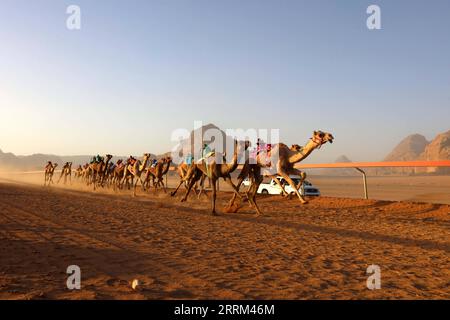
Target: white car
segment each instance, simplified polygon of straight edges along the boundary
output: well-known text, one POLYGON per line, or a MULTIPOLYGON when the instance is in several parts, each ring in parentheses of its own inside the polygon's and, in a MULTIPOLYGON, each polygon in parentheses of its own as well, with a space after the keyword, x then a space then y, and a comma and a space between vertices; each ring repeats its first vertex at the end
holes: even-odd
MULTIPOLYGON (((257 191, 258 194, 282 194, 281 188, 273 179, 268 183, 261 183, 257 191)), ((320 196, 320 192, 318 188, 314 187, 311 183, 305 180, 299 190, 301 195, 308 196, 320 196)), ((284 187, 285 191, 290 194, 294 194, 295 190, 287 183, 283 177, 279 176, 277 178, 284 187)), ((297 186, 300 181, 300 177, 296 176, 289 176, 297 186)), ((246 186, 250 186, 251 182, 247 179, 242 182, 246 186)))

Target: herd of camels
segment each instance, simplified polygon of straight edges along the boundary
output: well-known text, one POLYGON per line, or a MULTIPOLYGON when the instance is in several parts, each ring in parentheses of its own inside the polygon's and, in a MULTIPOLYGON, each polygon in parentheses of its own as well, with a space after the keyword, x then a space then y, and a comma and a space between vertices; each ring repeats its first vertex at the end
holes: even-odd
MULTIPOLYGON (((237 212, 240 207, 240 203, 236 203, 236 197, 241 201, 248 201, 255 211, 257 216, 262 214, 256 202, 256 194, 264 176, 275 177, 282 176, 295 192, 301 203, 307 202, 298 190, 306 177, 305 173, 295 168, 294 165, 309 156, 314 150, 319 148, 327 142, 332 143, 334 138, 332 134, 321 131, 315 131, 305 146, 293 145, 289 147, 282 143, 272 145, 270 150, 260 150, 255 156, 255 161, 246 160, 238 177, 237 185, 231 180, 231 173, 238 168, 238 157, 244 153, 250 145, 248 141, 242 142, 234 141, 234 153, 230 163, 216 163, 217 155, 188 164, 184 163, 177 166, 177 171, 180 177, 179 183, 175 190, 170 193, 171 197, 175 195, 181 186, 185 185, 186 191, 181 201, 186 201, 193 187, 199 198, 204 191, 203 187, 205 179, 209 178, 212 191, 211 199, 212 215, 216 215, 216 205, 217 181, 222 177, 231 187, 234 192, 226 210, 228 212, 237 212), (243 182, 247 178, 251 181, 250 186, 243 196, 239 191, 243 182), (300 181, 297 186, 289 175, 296 175, 301 177, 300 181), (278 155, 275 163, 271 163, 271 156, 275 151, 278 155), (197 192, 198 184, 202 188, 197 192)), ((99 160, 78 167, 74 172, 74 178, 92 186, 94 190, 99 187, 112 187, 114 190, 133 187, 133 195, 136 196, 136 189, 139 182, 144 192, 152 186, 156 189, 161 186, 166 193, 166 186, 163 178, 168 172, 172 162, 171 157, 166 157, 154 162, 151 166, 147 167, 151 155, 145 152, 142 161, 131 157, 125 162, 118 160, 116 164, 111 163, 112 155, 107 155, 99 160)), ((53 174, 57 165, 49 162, 45 168, 45 180, 44 185, 50 185, 53 181, 53 174)), ((63 178, 65 184, 68 178, 71 183, 72 171, 72 163, 68 162, 63 167, 58 182, 63 178)), ((285 196, 287 194, 278 179, 274 179, 280 186, 285 196)))

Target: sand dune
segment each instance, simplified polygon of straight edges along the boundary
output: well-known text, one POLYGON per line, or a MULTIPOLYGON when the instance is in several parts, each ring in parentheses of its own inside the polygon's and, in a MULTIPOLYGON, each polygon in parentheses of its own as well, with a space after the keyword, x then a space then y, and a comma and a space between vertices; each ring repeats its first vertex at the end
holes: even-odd
MULTIPOLYGON (((209 200, 198 201, 193 197, 185 204, 162 193, 141 194, 133 199, 129 193, 119 195, 19 184, 0 183, 0 299, 242 299, 351 299, 370 298, 385 299, 450 298, 449 251, 450 206, 446 205, 322 197, 314 199, 307 205, 301 205, 295 200, 286 200, 276 196, 259 197, 259 202, 266 216, 254 219, 252 210, 246 205, 236 214, 221 214, 215 218, 209 214, 209 200), (82 290, 69 291, 66 287, 66 267, 74 264, 80 266, 82 274, 82 290), (380 265, 382 274, 382 289, 373 291, 366 288, 366 268, 372 264, 380 265), (138 291, 132 290, 130 284, 134 278, 144 282, 138 291)), ((221 191, 218 200, 220 212, 231 194, 221 191)))

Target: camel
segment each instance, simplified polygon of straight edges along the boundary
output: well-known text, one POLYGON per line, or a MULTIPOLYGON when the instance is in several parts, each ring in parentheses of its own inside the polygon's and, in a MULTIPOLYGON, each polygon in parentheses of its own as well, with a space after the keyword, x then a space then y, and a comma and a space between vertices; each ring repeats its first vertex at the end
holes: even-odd
MULTIPOLYGON (((188 181, 184 180, 189 170, 191 165, 195 167, 195 163, 189 164, 185 162, 184 162, 179 165, 178 165, 176 170, 180 178, 181 184, 185 183, 184 184, 187 191, 188 188, 188 181)), ((206 176, 202 174, 200 181, 197 180, 197 181, 193 187, 194 189, 195 194, 197 194, 197 197, 200 198, 201 194, 206 191, 204 191, 204 183, 206 176), (200 182, 200 191, 198 191, 198 185, 200 182)))
POLYGON ((204 159, 202 162, 191 165, 184 179, 181 180, 175 191, 171 192, 171 196, 175 195, 180 186, 186 181, 188 182, 188 188, 184 196, 181 200, 181 202, 186 201, 192 187, 203 175, 207 176, 211 179, 212 193, 211 213, 216 216, 215 202, 216 204, 217 182, 219 178, 223 178, 231 187, 234 193, 241 199, 242 198, 232 181, 230 174, 238 167, 238 154, 247 149, 250 144, 246 141, 242 147, 235 139, 232 162, 228 164, 226 163, 216 163, 216 157, 208 159, 204 159))
POLYGON ((52 182, 53 184, 53 176, 55 168, 59 165, 56 163, 54 164, 50 161, 49 160, 45 168, 45 175, 44 186, 46 186, 47 184, 49 187, 52 182))
MULTIPOLYGON (((278 175, 283 177, 289 185, 293 188, 301 203, 306 205, 307 201, 303 197, 298 190, 306 178, 306 173, 294 168, 294 165, 309 156, 315 149, 320 149, 322 145, 328 142, 333 143, 334 138, 332 134, 320 131, 314 131, 312 137, 304 147, 297 145, 292 145, 291 148, 282 143, 276 144, 271 149, 272 154, 278 154, 278 158, 276 163, 269 163, 270 157, 266 151, 260 152, 256 157, 256 164, 251 164, 247 160, 238 178, 237 189, 239 189, 243 181, 247 176, 251 178, 251 184, 249 189, 246 193, 248 199, 250 203, 257 207, 256 200, 256 193, 263 179, 263 175, 273 178, 276 183, 280 186, 284 194, 287 194, 280 182, 276 177, 278 175), (301 177, 299 184, 295 185, 289 175, 297 175, 301 177), (276 173, 270 173, 267 169, 276 169, 276 173), (261 176, 261 169, 263 173, 261 176)), ((233 205, 236 198, 234 193, 228 208, 230 212, 236 212, 238 208, 233 205)), ((259 210, 257 215, 261 215, 259 210)))
POLYGON ((115 191, 117 187, 121 188, 121 182, 124 175, 125 167, 126 169, 127 164, 124 163, 122 159, 118 159, 116 163, 111 174, 111 182, 113 186, 113 188, 115 191))
POLYGON ((172 162, 172 158, 170 157, 166 157, 165 167, 162 170, 161 174, 158 178, 157 184, 161 183, 163 187, 166 192, 166 186, 164 185, 163 178, 166 174, 167 175, 170 168, 172 162))
POLYGON ((131 163, 127 165, 124 171, 124 173, 121 184, 130 176, 134 177, 137 180, 134 182, 133 195, 134 196, 136 196, 136 189, 139 181, 144 192, 145 190, 145 183, 142 178, 142 174, 144 171, 147 165, 150 155, 149 153, 145 153, 143 156, 143 163, 139 160, 135 160, 134 163, 131 163))
POLYGON ((92 173, 92 171, 90 167, 89 163, 84 163, 86 164, 82 167, 81 176, 82 181, 83 181, 87 184, 91 183, 90 182, 90 177, 92 173))
MULTIPOLYGON (((144 179, 145 185, 147 189, 150 189, 150 185, 155 185, 155 182, 156 176, 154 172, 155 170, 155 168, 149 167, 145 169, 145 174, 144 179)), ((157 164, 158 166, 158 163, 157 164)))
POLYGON ((106 168, 104 175, 104 180, 106 184, 107 188, 108 187, 113 183, 114 174, 114 171, 116 166, 117 165, 112 162, 109 162, 108 166, 106 168))
POLYGON ((159 160, 154 168, 150 167, 151 168, 147 168, 145 177, 144 181, 148 187, 151 179, 153 185, 155 189, 155 191, 157 190, 158 186, 162 186, 164 192, 167 192, 166 187, 163 180, 164 175, 166 175, 170 168, 171 163, 172 161, 171 157, 166 157, 168 158, 163 158, 159 160))
POLYGON ((103 185, 106 169, 107 168, 109 162, 113 156, 107 153, 106 158, 106 162, 105 160, 98 162, 94 162, 90 164, 89 163, 89 167, 91 172, 91 182, 93 185, 94 190, 96 190, 96 185, 98 181, 102 187, 103 185))
POLYGON ((75 171, 74 174, 74 178, 76 179, 80 179, 83 175, 83 168, 80 164, 75 171))
POLYGON ((72 162, 66 162, 62 169, 60 176, 57 182, 59 184, 60 181, 63 176, 64 176, 64 186, 67 182, 67 176, 69 179, 70 184, 72 183, 71 179, 72 173, 72 162))

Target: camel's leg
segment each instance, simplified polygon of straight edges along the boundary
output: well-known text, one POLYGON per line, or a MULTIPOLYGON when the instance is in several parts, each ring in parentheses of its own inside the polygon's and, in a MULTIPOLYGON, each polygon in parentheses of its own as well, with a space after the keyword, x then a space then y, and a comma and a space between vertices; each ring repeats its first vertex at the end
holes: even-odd
POLYGON ((215 215, 216 215, 215 207, 216 199, 216 179, 212 178, 211 180, 212 186, 212 214, 215 215))
POLYGON ((121 189, 123 186, 123 185, 127 180, 127 176, 128 170, 127 166, 125 166, 122 178, 120 182, 121 187, 122 185, 121 189))
POLYGON ((189 194, 194 184, 195 184, 197 180, 197 176, 192 177, 189 181, 189 183, 188 188, 184 196, 181 200, 181 202, 182 202, 186 201, 189 194))
POLYGON ((279 180, 276 175, 272 175, 274 176, 271 176, 272 180, 276 182, 279 187, 281 188, 283 196, 288 197, 289 195, 286 191, 284 187, 279 180))
POLYGON ((96 188, 97 176, 97 172, 94 170, 92 173, 92 179, 93 189, 95 192, 96 188))
MULTIPOLYGON (((247 191, 246 196, 247 200, 251 206, 255 209, 256 213, 257 216, 261 215, 261 212, 259 208, 256 203, 255 199, 256 190, 258 190, 258 188, 262 180, 261 178, 261 181, 257 182, 253 181, 249 190, 252 190, 252 187, 255 191, 255 192, 251 192, 247 191)), ((224 177, 224 180, 232 187, 234 192, 235 192, 234 195, 239 197, 240 200, 242 200, 242 197, 240 193, 239 194, 239 189, 233 184, 230 176, 226 177, 224 177)), ((233 201, 229 207, 230 208, 234 203, 234 199, 233 201)))
POLYGON ((57 183, 58 185, 60 181, 64 174, 64 170, 63 170, 60 175, 58 181, 57 179, 57 183))
POLYGON ((288 173, 284 172, 279 172, 279 173, 289 184, 294 190, 299 199, 302 204, 306 204, 307 202, 299 192, 296 188, 296 186, 292 179, 290 178, 288 173))
MULTIPOLYGON (((204 187, 204 184, 206 177, 207 176, 202 173, 200 180, 200 189, 198 193, 197 198, 200 199, 200 197, 203 193, 208 199, 208 196, 204 187)), ((197 187, 197 182, 196 185, 197 187)))
POLYGON ((249 201, 254 207, 256 211, 256 216, 258 216, 262 215, 262 214, 256 202, 256 194, 259 187, 263 180, 263 177, 258 173, 259 174, 255 174, 252 178, 252 183, 249 189, 246 193, 249 201))
POLYGON ((146 189, 150 189, 150 183, 149 179, 150 181, 149 172, 147 171, 145 172, 144 181, 146 189))
MULTIPOLYGON (((242 169, 238 177, 238 181, 236 186, 237 190, 239 190, 241 185, 245 179, 245 178, 249 176, 250 171, 250 167, 248 163, 246 163, 242 169)), ((236 194, 234 192, 232 198, 229 203, 229 208, 233 208, 232 207, 234 204, 236 198, 236 194)))
POLYGON ((239 191, 235 185, 233 183, 231 179, 231 176, 229 175, 222 178, 231 186, 231 187, 234 193, 237 197, 239 197, 240 200, 242 200, 242 196, 239 192, 239 191))
POLYGON ((144 193, 146 191, 145 182, 142 178, 142 176, 140 176, 138 177, 140 182, 141 182, 141 186, 144 193))
POLYGON ((163 178, 161 178, 159 182, 160 182, 165 193, 167 193, 167 190, 165 185, 163 181, 163 178))
MULTIPOLYGON (((242 183, 245 178, 245 176, 241 177, 238 177, 238 181, 236 185, 236 188, 239 192, 240 187, 242 183)), ((231 208, 234 204, 235 200, 237 196, 236 193, 233 193, 233 195, 229 203, 229 208, 231 208)))
POLYGON ((292 175, 297 175, 301 178, 298 184, 296 189, 298 190, 301 187, 307 176, 305 172, 299 170, 294 168, 293 168, 289 170, 289 174, 292 175))
POLYGON ((133 193, 133 197, 137 196, 136 195, 136 190, 138 182, 139 180, 140 182, 140 179, 136 179, 135 184, 134 182, 133 193))
MULTIPOLYGON (((170 193, 171 196, 175 196, 178 190, 183 183, 184 183, 186 182, 182 179, 181 179, 175 190, 170 193)), ((188 188, 189 187, 186 187, 186 191, 188 188)))
MULTIPOLYGON (((185 177, 181 177, 179 184, 173 192, 171 192, 171 196, 174 196, 177 192, 180 187, 183 183, 188 186, 186 188, 186 193, 185 197, 187 198, 187 196, 189 193, 193 185, 191 185, 191 180, 194 180, 194 184, 196 183, 198 179, 192 179, 195 178, 195 174, 194 176, 195 171, 194 166, 191 166, 184 176, 185 177)), ((186 200, 181 200, 183 201, 187 200, 185 199, 186 200)))

